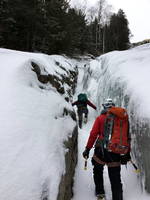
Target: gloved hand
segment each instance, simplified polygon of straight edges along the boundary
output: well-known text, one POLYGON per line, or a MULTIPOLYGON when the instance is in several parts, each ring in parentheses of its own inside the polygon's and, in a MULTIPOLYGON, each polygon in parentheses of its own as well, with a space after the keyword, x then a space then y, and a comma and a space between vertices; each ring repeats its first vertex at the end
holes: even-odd
POLYGON ((128 154, 122 155, 121 156, 121 163, 122 165, 126 165, 128 161, 132 160, 131 159, 130 152, 126 153, 128 154))
POLYGON ((86 148, 83 153, 84 154, 82 154, 85 159, 88 159, 89 157, 89 155, 90 149, 86 148))

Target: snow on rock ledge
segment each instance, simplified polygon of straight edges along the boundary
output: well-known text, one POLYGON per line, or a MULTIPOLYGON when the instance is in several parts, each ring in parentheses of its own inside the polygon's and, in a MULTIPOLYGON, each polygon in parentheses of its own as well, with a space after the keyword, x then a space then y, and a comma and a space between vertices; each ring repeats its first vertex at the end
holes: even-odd
POLYGON ((28 53, 4 49, 0 49, 1 70, 0 77, 0 91, 1 95, 0 102, 0 109, 1 113, 0 120, 0 164, 1 168, 0 173, 0 199, 15 200, 43 200, 50 199, 54 200, 59 199, 59 187, 61 195, 68 190, 69 200, 71 193, 74 169, 76 164, 77 140, 78 134, 76 126, 75 115, 69 102, 74 92, 77 76, 76 62, 62 56, 49 56, 44 54, 28 53), (67 179, 69 188, 61 189, 61 183, 67 179), (66 159, 72 155, 74 160, 66 159))

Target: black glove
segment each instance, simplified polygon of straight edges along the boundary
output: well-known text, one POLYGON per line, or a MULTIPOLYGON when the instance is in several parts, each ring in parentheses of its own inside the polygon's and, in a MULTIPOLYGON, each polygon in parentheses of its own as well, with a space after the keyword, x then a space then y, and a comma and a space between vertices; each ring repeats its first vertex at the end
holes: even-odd
POLYGON ((85 159, 88 159, 89 157, 89 155, 90 149, 86 148, 83 153, 84 154, 82 154, 85 159))
POLYGON ((131 159, 130 153, 128 153, 124 155, 121 155, 121 163, 122 165, 126 165, 128 161, 132 160, 131 159))

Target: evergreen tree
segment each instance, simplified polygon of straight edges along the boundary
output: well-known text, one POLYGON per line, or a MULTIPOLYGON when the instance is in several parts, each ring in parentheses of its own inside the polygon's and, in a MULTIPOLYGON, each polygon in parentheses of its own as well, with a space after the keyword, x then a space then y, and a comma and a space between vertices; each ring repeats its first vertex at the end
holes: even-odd
POLYGON ((117 14, 114 14, 111 16, 109 30, 109 40, 110 42, 108 51, 111 50, 123 50, 128 49, 129 43, 129 39, 130 31, 128 27, 128 21, 123 10, 120 9, 117 14))
POLYGON ((67 49, 71 52, 74 52, 74 50, 79 53, 79 52, 81 53, 82 52, 83 53, 87 47, 87 29, 85 21, 85 16, 82 12, 81 10, 77 10, 73 8, 68 10, 67 21, 66 30, 67 34, 64 43, 66 44, 65 47, 67 49))
POLYGON ((13 38, 16 34, 16 30, 15 26, 16 22, 12 15, 10 14, 11 12, 9 5, 9 0, 1 0, 0 3, 0 45, 1 47, 5 47, 7 48, 9 43, 10 44, 13 40, 13 38))
POLYGON ((1 46, 3 46, 7 48, 9 48, 28 51, 33 51, 34 49, 36 38, 42 30, 42 25, 40 25, 42 18, 42 13, 39 7, 39 1, 37 0, 6 0, 4 6, 3 5, 5 11, 6 9, 6 13, 3 20, 2 26, 3 32, 2 31, 3 38, 1 46))
POLYGON ((79 53, 84 54, 82 53, 88 52, 97 55, 113 50, 123 50, 128 48, 130 32, 128 26, 128 21, 126 18, 125 13, 120 9, 117 14, 112 14, 110 21, 110 25, 107 25, 108 21, 107 16, 109 16, 107 6, 105 0, 99 0, 98 8, 95 19, 91 17, 92 21, 87 23, 86 19, 86 15, 81 10, 69 7, 69 0, 0 0, 0 46, 5 48, 9 48, 18 50, 29 51, 37 51, 50 54, 59 54, 64 53, 68 54, 79 53))
POLYGON ((63 44, 67 34, 65 29, 66 25, 67 9, 69 5, 68 5, 67 1, 63 0, 47 0, 45 8, 46 8, 46 13, 47 23, 46 21, 47 35, 46 40, 48 47, 48 52, 51 53, 62 53, 64 48, 63 44))
POLYGON ((118 16, 119 20, 118 19, 119 23, 118 24, 120 29, 120 33, 118 38, 119 42, 118 41, 119 50, 124 50, 129 48, 129 41, 130 31, 128 25, 128 21, 125 14, 123 10, 120 9, 118 12, 118 16))

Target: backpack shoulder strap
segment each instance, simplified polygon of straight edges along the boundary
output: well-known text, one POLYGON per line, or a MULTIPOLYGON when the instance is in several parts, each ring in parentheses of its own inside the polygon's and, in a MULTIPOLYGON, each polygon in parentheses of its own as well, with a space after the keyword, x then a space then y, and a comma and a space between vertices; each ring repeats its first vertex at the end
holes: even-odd
POLYGON ((111 113, 107 112, 106 117, 104 124, 104 140, 103 138, 104 147, 107 147, 107 145, 111 137, 113 128, 115 115, 111 113))

